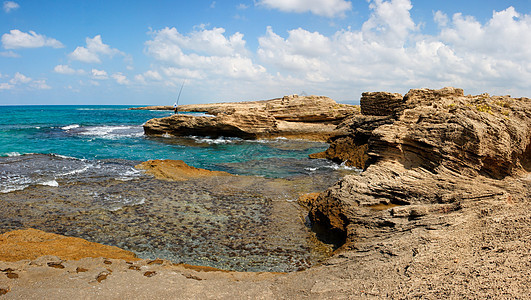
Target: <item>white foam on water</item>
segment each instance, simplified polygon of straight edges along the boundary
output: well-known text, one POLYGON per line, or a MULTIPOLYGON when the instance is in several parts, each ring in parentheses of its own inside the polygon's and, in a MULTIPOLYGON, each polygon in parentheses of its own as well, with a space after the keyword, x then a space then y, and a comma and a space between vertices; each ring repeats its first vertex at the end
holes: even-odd
POLYGON ((101 138, 112 139, 127 137, 140 137, 144 135, 143 131, 142 126, 129 126, 122 125, 118 126, 103 126, 83 127, 79 134, 86 136, 92 136, 101 138))
POLYGON ((28 187, 29 187, 32 182, 32 181, 29 177, 18 175, 14 175, 16 176, 1 176, 0 179, 0 193, 7 193, 15 191, 23 190, 28 187))
POLYGON ((12 157, 21 156, 22 154, 18 152, 8 152, 10 153, 5 153, 5 156, 12 157))
POLYGON ((121 175, 121 176, 117 178, 116 179, 116 180, 125 181, 129 181, 134 179, 140 176, 143 172, 134 168, 130 168, 130 169, 119 175, 121 175))
POLYGON ((197 143, 219 144, 228 144, 242 141, 243 140, 239 138, 229 137, 231 138, 221 137, 215 139, 206 137, 203 137, 191 136, 195 141, 197 143))
POLYGON ((55 175, 58 177, 68 176, 78 174, 85 172, 89 169, 91 165, 87 165, 82 168, 73 170, 65 173, 55 175))
POLYGON ((40 182, 38 184, 46 186, 57 187, 59 186, 58 182, 55 180, 48 180, 50 181, 40 182))
POLYGON ((73 125, 68 125, 60 128, 66 131, 73 129, 78 128, 81 126, 77 124, 71 124, 73 125))

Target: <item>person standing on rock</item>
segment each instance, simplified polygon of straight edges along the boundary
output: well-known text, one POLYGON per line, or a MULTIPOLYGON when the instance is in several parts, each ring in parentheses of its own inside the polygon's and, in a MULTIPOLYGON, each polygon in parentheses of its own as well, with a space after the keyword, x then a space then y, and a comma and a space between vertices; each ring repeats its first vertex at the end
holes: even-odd
POLYGON ((175 102, 173 106, 174 108, 174 114, 177 114, 178 109, 177 108, 177 102, 175 102))

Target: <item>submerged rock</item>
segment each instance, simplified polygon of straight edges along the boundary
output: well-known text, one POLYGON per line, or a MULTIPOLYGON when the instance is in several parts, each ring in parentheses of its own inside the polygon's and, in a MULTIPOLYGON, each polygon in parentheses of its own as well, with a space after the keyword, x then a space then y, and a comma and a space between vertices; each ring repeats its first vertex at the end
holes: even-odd
POLYGON ((168 117, 152 119, 144 124, 144 130, 146 134, 153 135, 167 134, 181 136, 237 137, 247 139, 256 139, 282 137, 291 138, 299 138, 322 141, 339 134, 336 125, 349 116, 358 113, 358 106, 339 104, 327 97, 319 96, 303 96, 293 95, 277 99, 262 101, 231 103, 225 103, 179 106, 180 111, 206 112, 214 117, 180 115, 176 114, 168 117))
POLYGON ((232 174, 220 171, 212 171, 193 167, 188 165, 181 160, 152 160, 141 163, 135 167, 138 169, 145 170, 147 174, 153 175, 157 179, 172 181, 185 181, 190 179, 215 176, 233 176, 232 174))

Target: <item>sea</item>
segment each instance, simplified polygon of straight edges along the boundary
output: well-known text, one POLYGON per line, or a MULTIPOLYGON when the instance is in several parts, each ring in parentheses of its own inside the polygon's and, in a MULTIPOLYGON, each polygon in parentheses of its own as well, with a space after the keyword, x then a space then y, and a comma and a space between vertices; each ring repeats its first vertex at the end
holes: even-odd
POLYGON ((334 241, 315 233, 307 217, 307 212, 296 203, 301 194, 323 191, 347 174, 357 174, 356 170, 325 160, 308 158, 309 154, 322 151, 329 147, 326 143, 289 139, 251 140, 228 138, 153 136, 145 136, 142 125, 149 119, 170 116, 172 111, 129 110, 129 106, 0 106, 0 233, 29 227, 119 247, 136 253, 139 257, 149 259, 162 258, 173 262, 209 266, 228 270, 289 272, 307 268, 325 260, 337 246, 334 241), (218 177, 182 182, 159 181, 134 167, 141 162, 154 159, 168 159, 181 160, 194 167, 228 172, 239 176, 218 177))

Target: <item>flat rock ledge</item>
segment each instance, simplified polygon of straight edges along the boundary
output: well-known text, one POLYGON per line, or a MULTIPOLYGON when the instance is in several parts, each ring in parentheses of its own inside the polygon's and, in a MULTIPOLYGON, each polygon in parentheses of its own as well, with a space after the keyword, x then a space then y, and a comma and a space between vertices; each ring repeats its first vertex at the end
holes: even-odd
POLYGON ((195 112, 204 112, 213 116, 197 116, 176 114, 168 117, 152 119, 144 124, 144 132, 149 135, 160 135, 167 134, 177 136, 208 136, 213 138, 222 137, 236 137, 246 139, 263 139, 281 137, 324 141, 339 134, 336 126, 349 116, 359 113, 359 107, 351 105, 339 104, 327 97, 319 96, 304 96, 292 95, 277 99, 259 101, 178 106, 180 111, 195 112))
POLYGON ((138 169, 144 170, 148 174, 152 175, 158 179, 170 181, 184 181, 192 179, 202 178, 216 176, 235 176, 229 173, 220 171, 212 171, 193 167, 188 165, 181 160, 150 160, 134 166, 138 169))

